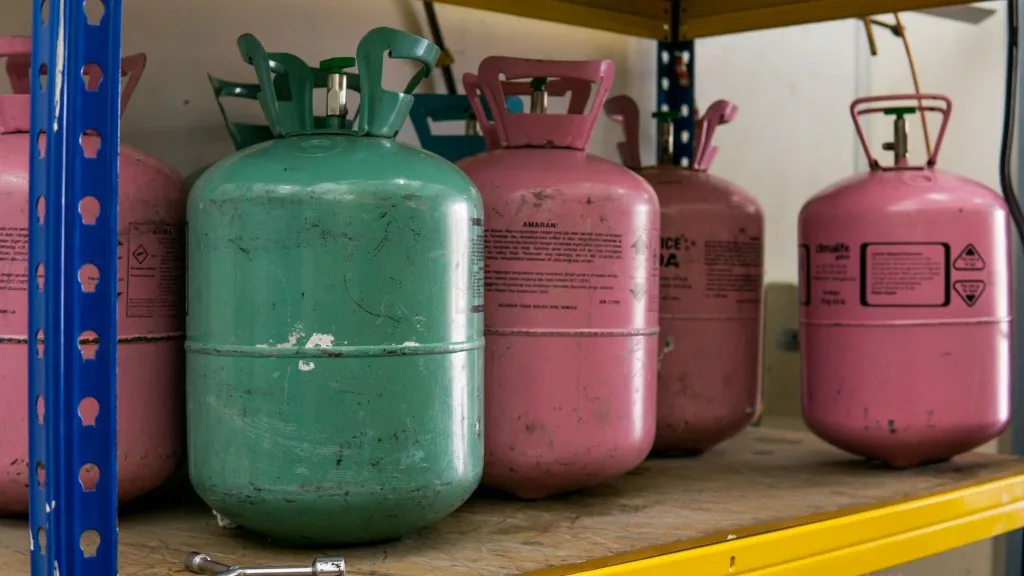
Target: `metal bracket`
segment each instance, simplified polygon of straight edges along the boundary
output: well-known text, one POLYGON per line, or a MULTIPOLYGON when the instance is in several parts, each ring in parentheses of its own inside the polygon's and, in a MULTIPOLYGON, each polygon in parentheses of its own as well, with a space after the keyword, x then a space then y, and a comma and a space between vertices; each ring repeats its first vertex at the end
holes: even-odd
POLYGON ((192 552, 186 555, 184 566, 190 573, 214 576, 345 576, 346 572, 345 560, 340 557, 327 557, 315 559, 310 566, 290 567, 249 567, 231 566, 213 560, 205 554, 197 552, 192 552))

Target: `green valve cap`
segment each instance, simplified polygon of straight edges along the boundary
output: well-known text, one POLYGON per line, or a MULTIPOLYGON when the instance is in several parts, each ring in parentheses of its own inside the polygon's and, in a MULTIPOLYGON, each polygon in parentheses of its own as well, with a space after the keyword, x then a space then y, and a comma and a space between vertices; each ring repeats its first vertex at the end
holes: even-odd
POLYGON ((893 107, 884 109, 883 112, 885 115, 894 116, 901 118, 906 115, 912 115, 917 113, 917 107, 893 107))
POLYGON ((345 69, 355 67, 356 65, 356 59, 352 57, 334 57, 321 61, 319 65, 319 69, 328 73, 342 73, 345 69))
POLYGON ((541 91, 545 90, 548 83, 548 77, 536 77, 530 82, 531 90, 536 91, 541 91))
POLYGON ((677 120, 681 118, 681 114, 677 111, 657 111, 652 113, 652 117, 660 122, 672 122, 677 120))

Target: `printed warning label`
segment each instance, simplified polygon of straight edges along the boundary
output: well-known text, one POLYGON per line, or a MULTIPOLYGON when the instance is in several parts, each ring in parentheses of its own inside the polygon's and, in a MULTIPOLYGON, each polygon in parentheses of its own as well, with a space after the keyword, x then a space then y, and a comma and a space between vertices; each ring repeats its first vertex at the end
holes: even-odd
POLYGON ((973 244, 967 244, 953 262, 953 269, 960 271, 981 271, 985 269, 985 262, 981 254, 973 244))
POLYGON ((798 252, 798 276, 799 306, 807 306, 810 302, 810 269, 808 263, 810 256, 810 247, 806 244, 800 244, 798 252))
POLYGON ((842 307, 855 303, 858 278, 853 264, 850 244, 843 242, 819 242, 810 247, 808 254, 808 275, 811 281, 807 282, 809 304, 825 307, 842 307))
POLYGON ((944 243, 866 243, 861 245, 861 305, 869 307, 941 307, 950 305, 950 295, 948 274, 950 255, 949 245, 944 243))
MULTIPOLYGON (((29 276, 28 269, 28 228, 17 226, 0 227, 0 291, 17 292, 27 292, 29 276)), ((0 315, 15 315, 16 310, 5 307, 0 310, 0 315)))
POLYGON ((471 302, 470 307, 470 313, 480 313, 484 312, 485 278, 484 268, 485 264, 485 236, 482 218, 473 217, 471 221, 471 231, 472 239, 470 259, 471 276, 469 289, 471 302))
POLYGON ((953 283, 953 289, 960 297, 965 304, 969 307, 973 307, 980 299, 984 292, 987 284, 981 280, 960 280, 953 283))
POLYGON ((182 231, 180 227, 162 223, 131 223, 118 256, 127 252, 123 259, 128 262, 124 292, 126 299, 126 317, 133 318, 177 317, 182 314, 181 288, 184 272, 184 256, 182 244, 182 231))
POLYGON ((661 236, 660 249, 661 277, 660 281, 661 299, 664 303, 680 302, 694 298, 737 303, 759 303, 762 286, 762 243, 759 235, 748 235, 745 228, 739 228, 732 238, 724 239, 695 238, 688 234, 667 235, 661 236))
POLYGON ((762 248, 760 238, 749 238, 726 241, 720 240, 705 240, 704 245, 704 265, 706 272, 705 298, 726 299, 741 293, 760 293, 761 287, 762 248))
MULTIPOLYGON (((627 249, 634 253, 638 246, 626 247, 621 234, 595 232, 561 231, 551 222, 524 222, 522 229, 486 229, 485 234, 485 247, 487 266, 485 289, 488 294, 522 294, 550 295, 554 292, 571 291, 593 291, 600 294, 614 292, 617 287, 618 274, 587 270, 587 265, 612 263, 623 259, 627 249), (501 263, 527 263, 562 264, 556 272, 548 265, 531 270, 501 266, 501 263)), ((502 302, 497 305, 502 308, 517 307, 539 308, 557 310, 577 310, 577 304, 569 302, 552 302, 530 304, 502 302)), ((619 295, 601 295, 598 305, 621 305, 619 295)))
POLYGON ((119 235, 117 248, 118 274, 117 299, 120 300, 123 294, 127 284, 127 278, 124 272, 125 244, 121 234, 119 235))

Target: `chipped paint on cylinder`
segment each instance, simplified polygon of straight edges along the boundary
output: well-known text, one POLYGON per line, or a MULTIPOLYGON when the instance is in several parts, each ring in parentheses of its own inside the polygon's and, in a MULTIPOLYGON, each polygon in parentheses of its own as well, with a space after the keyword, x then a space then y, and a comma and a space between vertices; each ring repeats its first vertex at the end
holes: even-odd
MULTIPOLYGON (((158 487, 171 476, 181 463, 183 443, 183 235, 185 192, 180 174, 164 163, 122 143, 119 153, 118 247, 118 344, 117 348, 118 498, 123 503, 158 487)), ((0 212, 0 362, 0 391, 2 395, 0 447, 0 515, 22 515, 28 513, 30 473, 28 451, 28 354, 44 346, 44 340, 27 337, 27 291, 45 282, 45 270, 31 271, 27 268, 28 217, 45 215, 45 206, 29 207, 29 155, 40 143, 29 136, 30 42, 26 41, 24 53, 0 53, 9 57, 7 68, 15 94, 0 96, 0 203, 6 208, 0 212)), ((144 53, 122 59, 122 74, 128 77, 121 101, 126 106, 146 64, 144 53)), ((78 273, 83 289, 93 290, 99 280, 95 269, 78 273)), ((86 136, 81 140, 86 155, 94 155, 100 143, 96 137, 86 136)), ((98 342, 86 337, 79 343, 85 358, 91 357, 98 342)), ((96 218, 99 206, 82 204, 80 211, 85 220, 96 218)), ((85 422, 97 417, 96 407, 83 404, 80 412, 85 422)))
POLYGON ((645 460, 654 439, 657 347, 658 239, 659 215, 657 198, 650 186, 629 170, 585 152, 587 141, 614 74, 611 61, 563 62, 490 57, 481 62, 479 76, 465 75, 465 85, 478 118, 482 118, 477 81, 495 114, 493 127, 482 126, 498 143, 495 149, 463 160, 458 164, 480 188, 486 210, 486 422, 484 484, 530 500, 600 484, 628 472, 645 460), (512 114, 498 106, 514 81, 542 76, 574 84, 568 114, 512 114), (594 83, 598 88, 592 111, 582 114, 594 83))
MULTIPOLYGON (((661 453, 699 454, 739 433, 754 419, 760 399, 763 261, 763 214, 757 200, 741 187, 706 172, 718 149, 711 144, 716 127, 732 120, 738 109, 722 99, 713 103, 698 123, 694 160, 689 169, 669 164, 640 167, 638 106, 629 96, 618 96, 606 102, 605 111, 614 120, 623 124, 625 140, 619 147, 625 165, 638 171, 656 190, 661 208, 660 273, 660 323, 662 347, 660 352, 657 429, 654 450, 661 453)), ((658 157, 671 159, 671 127, 675 114, 661 112, 653 114, 668 130, 658 157)))
MULTIPOLYGON (((244 149, 215 164, 199 179, 189 199, 187 344, 188 426, 191 481, 202 498, 223 517, 287 545, 341 545, 398 538, 446 517, 471 495, 482 475, 483 437, 482 203, 475 187, 456 167, 432 154, 395 141, 408 97, 379 89, 379 56, 390 48, 392 57, 418 59, 430 69, 437 47, 415 36, 389 29, 375 29, 359 45, 359 78, 363 84, 362 112, 370 127, 289 133, 285 119, 271 120, 280 137, 244 149), (396 112, 389 117, 383 103, 392 97, 396 112)), ((263 48, 249 35, 240 40, 250 55, 263 48)), ((293 84, 291 93, 312 98, 310 85, 293 84)), ((287 74, 298 83, 302 75, 297 58, 287 74)))
POLYGON ((1010 221, 1004 199, 981 183, 935 168, 951 106, 949 99, 939 95, 866 97, 852 103, 851 112, 872 171, 835 184, 812 198, 800 212, 800 278, 803 417, 814 434, 850 453, 904 467, 945 460, 995 439, 1008 426, 1010 406, 1011 262, 1010 221), (919 100, 924 111, 941 113, 943 118, 929 161, 924 167, 907 164, 903 115, 914 114, 919 100), (872 155, 857 117, 880 111, 895 116, 894 165, 883 167, 872 155), (879 102, 903 101, 908 108, 878 107, 879 102))

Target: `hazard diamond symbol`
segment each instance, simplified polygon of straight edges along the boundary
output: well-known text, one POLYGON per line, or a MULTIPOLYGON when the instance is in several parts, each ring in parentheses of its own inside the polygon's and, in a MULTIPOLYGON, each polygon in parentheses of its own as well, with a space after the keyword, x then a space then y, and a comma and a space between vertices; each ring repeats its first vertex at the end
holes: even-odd
POLYGON ((140 265, 144 263, 147 258, 148 258, 149 254, 145 247, 140 244, 132 253, 133 256, 140 265))
POLYGON ((973 307, 982 296, 986 287, 986 283, 981 280, 960 280, 953 283, 953 289, 961 298, 968 307, 973 307))
POLYGON ((967 271, 980 271, 985 269, 985 261, 977 249, 973 244, 967 244, 954 261, 953 266, 954 270, 967 271))
POLYGON ((640 233, 634 242, 631 246, 634 250, 634 254, 637 256, 641 256, 645 253, 647 249, 646 240, 643 233, 640 233))
POLYGON ((639 282, 635 282, 633 286, 629 291, 633 297, 636 302, 640 302, 646 294, 646 286, 639 282))

